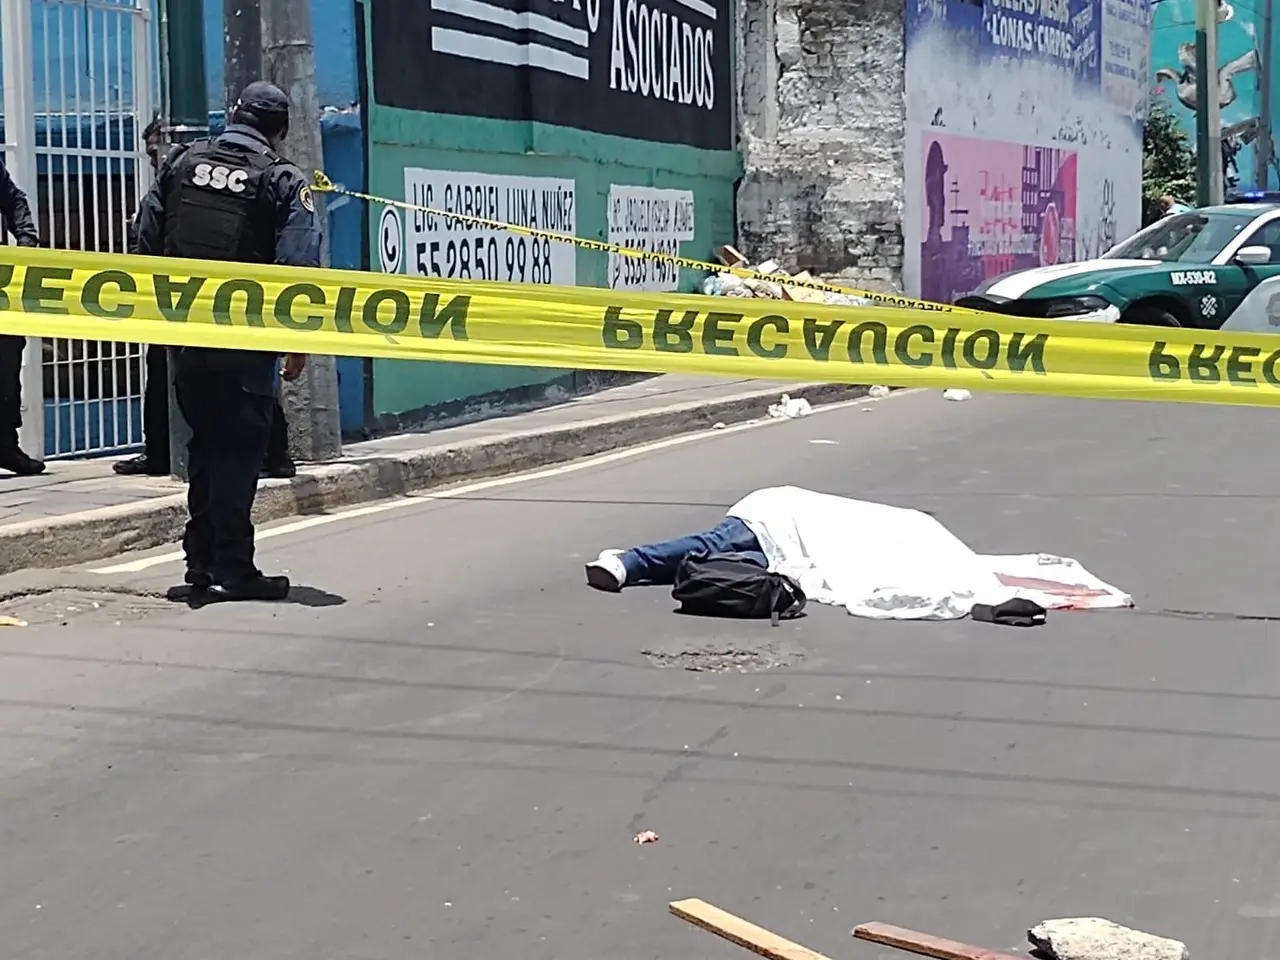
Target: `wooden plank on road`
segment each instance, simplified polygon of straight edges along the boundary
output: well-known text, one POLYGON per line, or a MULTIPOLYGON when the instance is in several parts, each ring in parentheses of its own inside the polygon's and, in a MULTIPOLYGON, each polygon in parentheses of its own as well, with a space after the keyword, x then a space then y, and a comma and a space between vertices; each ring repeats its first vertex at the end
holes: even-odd
POLYGON ((1026 960, 1016 956, 944 939, 927 934, 883 923, 874 922, 860 925, 853 930, 854 938, 868 941, 939 960, 1026 960))
POLYGON ((828 960, 824 956, 696 898, 669 903, 670 913, 692 924, 719 936, 770 960, 828 960))

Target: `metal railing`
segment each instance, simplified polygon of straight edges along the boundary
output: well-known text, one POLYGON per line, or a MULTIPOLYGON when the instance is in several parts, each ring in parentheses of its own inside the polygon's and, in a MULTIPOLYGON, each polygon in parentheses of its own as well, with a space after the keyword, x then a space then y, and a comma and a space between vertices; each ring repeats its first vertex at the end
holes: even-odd
MULTIPOLYGON (((152 0, 4 0, 0 5, 0 55, 4 68, 5 151, 10 171, 29 196, 44 245, 57 249, 125 252, 127 224, 152 178, 140 137, 152 114, 152 0)), ((48 457, 80 456, 125 451, 142 442, 142 400, 145 383, 145 348, 137 344, 45 338, 38 353, 29 347, 24 378, 24 445, 48 457)))

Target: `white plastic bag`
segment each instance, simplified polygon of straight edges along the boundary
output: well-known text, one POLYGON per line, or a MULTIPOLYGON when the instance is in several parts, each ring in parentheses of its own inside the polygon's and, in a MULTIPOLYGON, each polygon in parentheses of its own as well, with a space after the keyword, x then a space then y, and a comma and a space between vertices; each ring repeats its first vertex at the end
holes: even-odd
POLYGON ((805 398, 793 398, 783 393, 778 404, 769 405, 768 412, 770 416, 779 419, 794 419, 810 415, 814 411, 811 405, 805 398))

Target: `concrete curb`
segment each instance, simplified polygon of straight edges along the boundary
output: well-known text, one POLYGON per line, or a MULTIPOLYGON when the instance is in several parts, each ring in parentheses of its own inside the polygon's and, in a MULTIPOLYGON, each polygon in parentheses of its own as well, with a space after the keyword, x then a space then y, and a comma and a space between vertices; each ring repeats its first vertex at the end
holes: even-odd
MULTIPOLYGON (((421 450, 351 458, 336 463, 307 466, 294 480, 261 482, 255 506, 255 522, 324 512, 342 506, 388 498, 443 484, 526 471, 709 428, 718 423, 742 422, 763 417, 769 403, 776 402, 781 391, 775 386, 717 398, 664 405, 542 429, 520 431, 421 450)), ((85 563, 178 542, 186 519, 185 495, 176 494, 54 518, 0 526, 0 575, 31 568, 47 569, 85 563)), ((787 391, 815 403, 852 399, 866 395, 868 387, 836 384, 794 384, 787 391)))

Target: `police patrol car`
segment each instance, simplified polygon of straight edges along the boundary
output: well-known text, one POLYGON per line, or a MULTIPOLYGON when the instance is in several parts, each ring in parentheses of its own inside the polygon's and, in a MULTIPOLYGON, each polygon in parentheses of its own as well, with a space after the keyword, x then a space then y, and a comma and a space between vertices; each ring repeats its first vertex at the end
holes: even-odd
POLYGON ((957 300, 959 306, 1021 316, 1051 319, 1219 329, 1254 288, 1267 279, 1280 276, 1280 194, 1245 194, 1223 205, 1165 217, 1112 248, 1099 259, 1021 270, 987 280, 973 293, 957 300))

